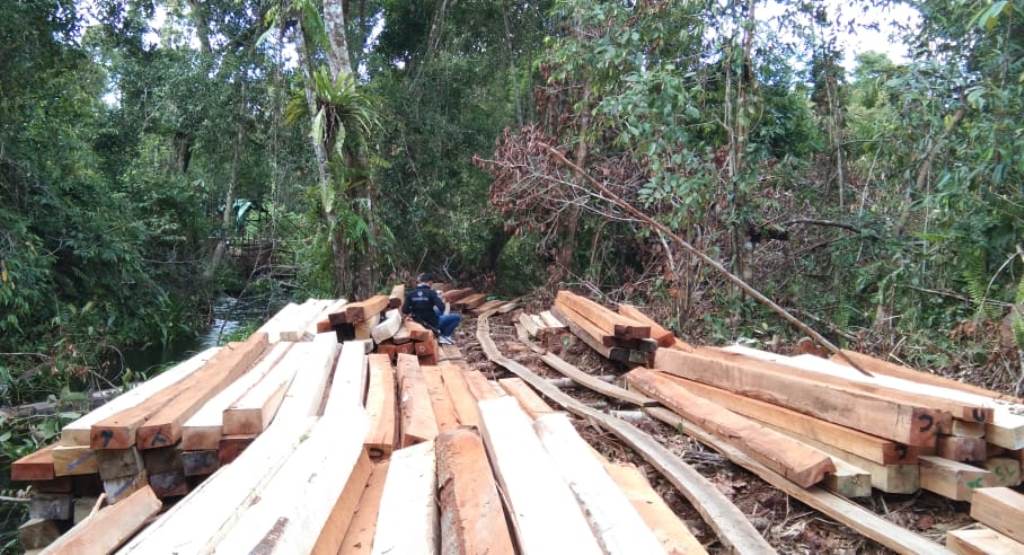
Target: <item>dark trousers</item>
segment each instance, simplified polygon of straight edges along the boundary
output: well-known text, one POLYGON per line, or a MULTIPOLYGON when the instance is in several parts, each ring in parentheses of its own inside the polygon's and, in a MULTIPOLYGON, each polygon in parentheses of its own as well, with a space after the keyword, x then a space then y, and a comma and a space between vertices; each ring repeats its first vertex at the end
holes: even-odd
POLYGON ((439 315, 438 326, 441 335, 449 337, 452 335, 462 319, 461 315, 452 313, 439 315))

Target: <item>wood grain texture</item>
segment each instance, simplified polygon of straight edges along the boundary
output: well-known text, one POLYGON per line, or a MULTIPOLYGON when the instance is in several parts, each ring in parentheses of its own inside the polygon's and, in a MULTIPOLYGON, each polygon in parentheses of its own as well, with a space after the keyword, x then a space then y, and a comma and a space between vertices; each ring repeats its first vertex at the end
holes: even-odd
POLYGON ((605 465, 606 470, 626 496, 651 530, 661 543, 666 553, 673 555, 702 555, 708 553, 685 524, 672 510, 660 495, 655 491, 639 468, 630 464, 618 463, 605 465))
POLYGON ((508 394, 516 399, 522 408, 532 419, 536 419, 543 415, 556 412, 531 388, 521 378, 505 378, 498 381, 501 386, 508 394))
POLYGON ((1006 487, 976 489, 972 498, 971 517, 1016 541, 1024 543, 1024 495, 1006 487))
POLYGON ((398 358, 396 376, 398 381, 399 399, 399 406, 401 415, 399 444, 404 448, 421 442, 434 440, 438 433, 438 428, 426 382, 423 378, 419 363, 415 356, 402 354, 398 358))
POLYGON ((389 461, 385 460, 374 464, 366 485, 361 495, 357 506, 344 537, 338 555, 354 555, 369 554, 372 548, 381 498, 389 466, 389 461))
POLYGON ((377 555, 406 554, 428 554, 437 552, 440 536, 436 498, 437 487, 435 446, 433 441, 429 441, 398 450, 392 453, 378 511, 378 515, 371 553, 377 555))
POLYGON ((946 546, 954 552, 960 555, 1024 555, 1024 544, 1014 540, 989 528, 983 527, 977 527, 969 529, 948 531, 946 538, 946 546))
POLYGON ((387 355, 379 354, 372 354, 368 356, 369 376, 369 383, 366 401, 366 409, 369 420, 369 430, 364 444, 372 457, 377 458, 387 456, 394 450, 397 433, 397 396, 394 370, 387 355))

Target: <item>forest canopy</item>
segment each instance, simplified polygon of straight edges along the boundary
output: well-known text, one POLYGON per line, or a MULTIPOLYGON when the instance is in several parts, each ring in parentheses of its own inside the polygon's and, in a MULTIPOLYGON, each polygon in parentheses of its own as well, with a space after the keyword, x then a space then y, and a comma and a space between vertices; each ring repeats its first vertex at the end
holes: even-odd
MULTIPOLYGON (((0 405, 18 404, 133 381, 141 370, 125 363, 124 351, 193 336, 208 322, 211 302, 221 293, 273 292, 273 302, 336 295, 359 298, 423 270, 512 296, 563 285, 645 305, 681 334, 714 342, 749 336, 771 347, 800 335, 692 254, 614 206, 587 184, 595 179, 835 341, 953 374, 974 373, 976 381, 1021 394, 1024 285, 1024 0, 851 0, 845 3, 771 0, 603 1, 579 0, 10 0, 0 21, 0 405), (889 19, 890 44, 860 45, 865 20, 889 19)), ((19 451, 50 438, 58 428, 34 424, 19 451)))

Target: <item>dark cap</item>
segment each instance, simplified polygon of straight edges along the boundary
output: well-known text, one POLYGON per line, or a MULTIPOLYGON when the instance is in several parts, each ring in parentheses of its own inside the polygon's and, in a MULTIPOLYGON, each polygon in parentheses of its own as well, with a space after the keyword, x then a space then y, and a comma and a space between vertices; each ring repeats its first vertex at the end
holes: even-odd
POLYGON ((433 281, 433 277, 432 274, 428 273, 422 273, 417 276, 417 281, 421 283, 425 283, 433 281))

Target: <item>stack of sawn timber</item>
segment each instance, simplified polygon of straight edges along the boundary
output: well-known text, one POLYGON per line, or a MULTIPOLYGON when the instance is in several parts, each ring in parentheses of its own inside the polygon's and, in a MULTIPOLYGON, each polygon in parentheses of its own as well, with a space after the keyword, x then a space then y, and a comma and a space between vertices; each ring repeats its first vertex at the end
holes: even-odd
POLYGON ((539 342, 548 352, 559 353, 563 347, 563 340, 569 333, 568 327, 563 323, 549 310, 534 314, 523 312, 519 313, 518 320, 515 324, 517 329, 521 328, 526 336, 539 342))
MULTIPOLYGON (((363 341, 350 341, 339 347, 333 335, 322 334, 314 342, 267 348, 261 332, 243 344, 204 354, 181 365, 192 373, 171 369, 181 382, 233 360, 251 357, 250 369, 220 390, 227 391, 254 372, 263 374, 248 391, 252 392, 274 374, 293 374, 272 419, 233 461, 194 483, 185 498, 160 500, 147 485, 82 519, 78 525, 49 545, 47 553, 496 553, 537 552, 642 553, 705 553, 686 527, 634 466, 610 463, 588 447, 565 415, 554 411, 520 380, 489 381, 479 372, 454 363, 421 366, 417 357, 400 353, 395 366, 385 354, 366 355, 363 341), (263 358, 242 354, 242 345, 264 346, 263 358), (298 361, 294 373, 287 363, 298 361)), ((163 374, 133 390, 163 396, 174 385, 163 374)), ((446 355, 457 362, 462 356, 453 349, 446 355)))
POLYGON ((565 324, 574 335, 606 358, 620 362, 650 365, 662 336, 663 329, 652 322, 642 321, 630 316, 613 311, 591 300, 562 289, 557 293, 555 302, 550 312, 561 322, 565 324), (657 339, 652 339, 652 331, 658 331, 657 339))
MULTIPOLYGON (((286 396, 292 395, 293 381, 315 389, 317 371, 324 383, 338 347, 331 337, 296 344, 282 337, 314 338, 316 319, 324 310, 342 301, 309 301, 301 305, 289 304, 246 341, 206 350, 127 391, 64 427, 58 442, 14 462, 11 480, 30 482, 30 520, 19 530, 25 549, 42 548, 74 524, 77 528, 92 513, 91 523, 110 521, 109 511, 125 512, 120 503, 137 504, 152 512, 160 510, 160 500, 172 500, 185 495, 209 475, 238 455, 276 416, 286 396), (109 507, 96 511, 104 503, 109 507)), ((136 529, 122 525, 111 538, 129 534, 136 529)), ((78 539, 60 552, 65 552, 81 543, 78 539)))

